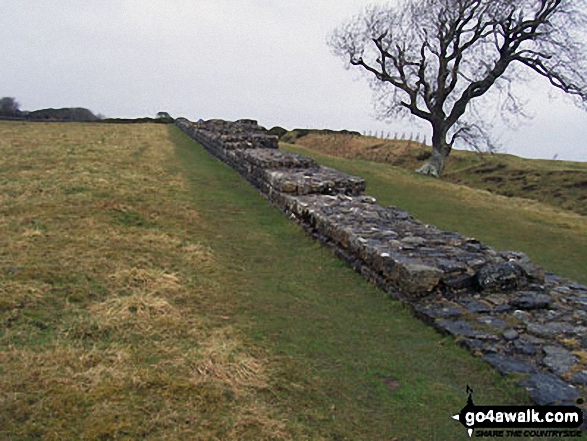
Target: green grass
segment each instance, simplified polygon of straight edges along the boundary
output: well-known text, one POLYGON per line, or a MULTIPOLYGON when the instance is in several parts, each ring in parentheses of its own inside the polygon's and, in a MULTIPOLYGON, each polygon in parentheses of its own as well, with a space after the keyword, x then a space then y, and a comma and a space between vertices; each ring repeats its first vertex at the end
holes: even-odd
POLYGON ((421 220, 449 231, 457 231, 465 235, 474 237, 499 250, 513 250, 525 252, 537 263, 549 270, 583 283, 587 283, 587 217, 542 203, 520 198, 511 198, 419 175, 404 169, 385 164, 357 159, 351 160, 322 154, 298 145, 282 144, 282 148, 314 158, 321 163, 364 178, 367 183, 367 194, 375 196, 382 205, 395 205, 413 214, 421 220))

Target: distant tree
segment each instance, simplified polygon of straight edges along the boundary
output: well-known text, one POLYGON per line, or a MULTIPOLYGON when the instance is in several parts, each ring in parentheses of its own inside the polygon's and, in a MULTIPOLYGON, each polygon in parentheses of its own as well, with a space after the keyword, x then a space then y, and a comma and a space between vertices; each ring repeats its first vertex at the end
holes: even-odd
POLYGON ((157 113, 156 117, 159 118, 171 119, 171 117, 169 113, 165 112, 162 111, 157 113))
POLYGON ((276 126, 267 131, 268 134, 277 136, 281 139, 288 131, 284 128, 279 126, 276 126))
POLYGON ((19 109, 20 105, 15 98, 11 97, 4 97, 0 99, 0 116, 13 117, 18 117, 21 113, 19 109))
POLYGON ((46 109, 41 109, 30 112, 28 116, 29 119, 38 120, 65 121, 77 121, 81 122, 86 121, 94 121, 98 119, 91 111, 85 108, 63 108, 57 109, 50 108, 46 109))
POLYGON ((429 175, 440 176, 455 142, 462 141, 477 148, 491 147, 490 133, 475 106, 480 96, 496 94, 502 104, 500 110, 505 119, 523 114, 523 104, 510 88, 515 81, 529 81, 531 71, 547 79, 551 85, 574 97, 577 104, 583 107, 587 101, 587 68, 585 0, 401 0, 391 5, 369 7, 361 14, 336 29, 329 38, 329 43, 335 54, 345 59, 349 66, 358 66, 370 74, 377 98, 376 105, 382 118, 413 116, 431 123, 433 152, 427 163, 417 171, 429 175))

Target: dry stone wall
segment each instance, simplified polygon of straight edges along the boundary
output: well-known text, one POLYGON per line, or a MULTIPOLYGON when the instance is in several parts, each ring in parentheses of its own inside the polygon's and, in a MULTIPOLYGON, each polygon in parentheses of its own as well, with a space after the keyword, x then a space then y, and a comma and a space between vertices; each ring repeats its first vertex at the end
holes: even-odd
POLYGON ((587 287, 561 278, 534 265, 525 254, 517 252, 499 252, 474 239, 423 224, 408 213, 397 208, 378 205, 374 198, 363 195, 365 180, 316 164, 312 159, 278 150, 277 138, 251 120, 231 122, 216 120, 194 123, 181 118, 176 121, 177 126, 218 158, 232 166, 285 213, 299 222, 310 234, 332 248, 357 271, 398 299, 412 306, 417 316, 441 332, 454 336, 457 342, 485 360, 503 374, 528 374, 520 382, 537 404, 573 404, 586 391, 587 381, 587 287))

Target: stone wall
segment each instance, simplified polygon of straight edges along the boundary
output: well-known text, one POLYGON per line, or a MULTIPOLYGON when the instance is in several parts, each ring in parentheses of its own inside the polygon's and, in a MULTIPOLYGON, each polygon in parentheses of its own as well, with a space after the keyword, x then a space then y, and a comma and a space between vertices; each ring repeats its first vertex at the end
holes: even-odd
POLYGON ((561 278, 534 265, 525 254, 517 252, 499 252, 473 239, 424 224, 398 208, 378 205, 374 198, 362 194, 365 189, 365 180, 316 164, 312 159, 278 150, 277 138, 269 134, 253 120, 230 122, 217 120, 195 123, 181 118, 176 121, 177 126, 214 155, 234 168, 286 214, 301 224, 309 233, 331 248, 357 271, 398 299, 412 306, 417 316, 441 332, 454 336, 457 342, 492 365, 503 374, 515 373, 528 375, 518 383, 527 389, 535 402, 540 405, 560 403, 571 404, 586 392, 587 378, 587 287, 561 278))

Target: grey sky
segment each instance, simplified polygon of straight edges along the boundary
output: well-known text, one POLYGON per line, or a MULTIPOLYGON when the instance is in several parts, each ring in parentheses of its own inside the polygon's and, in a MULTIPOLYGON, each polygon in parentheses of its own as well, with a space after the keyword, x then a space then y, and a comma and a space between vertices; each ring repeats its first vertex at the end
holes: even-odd
MULTIPOLYGON (((0 0, 0 96, 15 96, 25 110, 49 107, 84 107, 111 117, 153 116, 159 111, 189 118, 257 119, 263 126, 303 127, 408 133, 412 132, 429 133, 428 126, 407 121, 390 124, 377 121, 373 116, 371 93, 366 80, 358 71, 346 71, 341 60, 332 55, 325 42, 328 32, 368 4, 369 0, 300 0, 294 1, 254 0, 0 0)), ((498 129, 507 152, 523 156, 550 158, 557 154, 560 159, 587 161, 587 115, 561 97, 551 102, 545 82, 538 81, 526 88, 530 101, 528 107, 535 117, 518 130, 498 129)))

